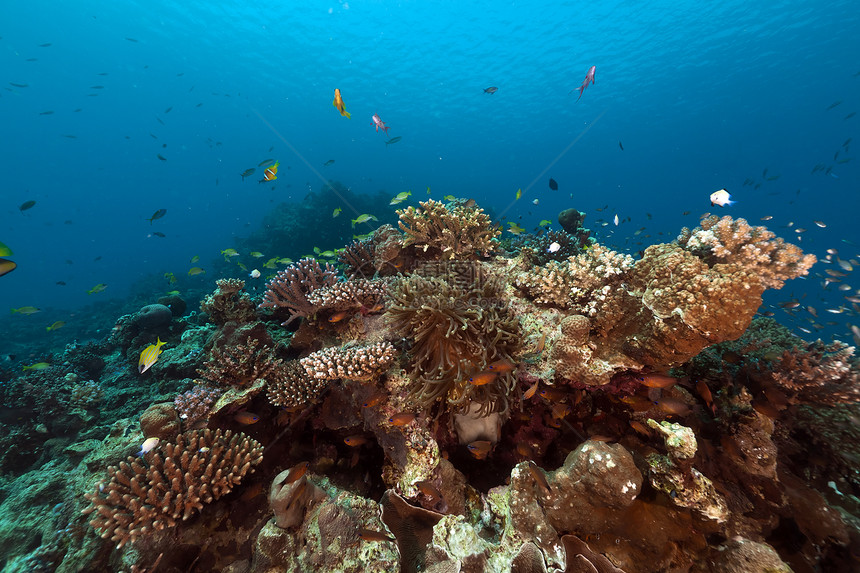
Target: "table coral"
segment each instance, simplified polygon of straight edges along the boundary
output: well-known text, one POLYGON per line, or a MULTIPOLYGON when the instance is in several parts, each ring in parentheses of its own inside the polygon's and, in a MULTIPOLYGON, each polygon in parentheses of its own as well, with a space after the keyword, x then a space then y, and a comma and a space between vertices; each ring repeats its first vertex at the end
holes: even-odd
POLYGON ((108 468, 111 479, 107 484, 101 483, 93 493, 85 495, 92 505, 83 512, 95 515, 89 524, 100 531, 103 538, 110 538, 119 548, 153 531, 175 526, 180 520, 187 520, 204 505, 226 494, 262 461, 262 445, 241 433, 209 429, 188 432, 177 437, 175 442, 160 445, 140 458, 129 457, 127 461, 108 468))
POLYGON ((806 275, 809 269, 817 260, 813 254, 803 254, 800 248, 783 240, 763 226, 750 226, 744 218, 734 219, 729 216, 719 217, 712 215, 700 221, 700 226, 692 230, 683 228, 677 239, 679 245, 696 255, 710 265, 721 263, 735 264, 758 276, 763 288, 782 288, 786 280, 806 275))

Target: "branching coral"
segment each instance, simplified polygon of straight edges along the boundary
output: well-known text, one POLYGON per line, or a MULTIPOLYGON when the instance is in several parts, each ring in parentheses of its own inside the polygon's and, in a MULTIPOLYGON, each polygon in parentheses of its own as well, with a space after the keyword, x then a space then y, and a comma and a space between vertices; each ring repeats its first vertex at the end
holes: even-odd
POLYGON ((208 418, 211 409, 223 392, 223 390, 200 385, 198 385, 183 393, 177 395, 174 400, 174 407, 184 427, 191 427, 198 421, 208 418))
POLYGON ((468 378, 485 370, 495 361, 511 361, 519 346, 519 323, 506 302, 501 298, 492 281, 466 289, 455 286, 440 278, 430 278, 414 275, 396 281, 389 291, 390 301, 386 315, 395 331, 402 336, 413 340, 410 368, 416 385, 412 391, 413 397, 425 406, 429 406, 439 399, 444 399, 457 410, 464 411, 474 402, 480 405, 479 411, 482 415, 507 410, 508 395, 513 385, 513 377, 508 373, 500 374, 487 384, 473 386, 468 378))
POLYGON ((245 323, 255 320, 256 316, 255 308, 248 293, 244 292, 245 282, 240 279, 220 279, 216 281, 217 288, 214 293, 205 297, 201 303, 201 310, 206 313, 215 324, 222 325, 229 321, 245 323))
POLYGON ((633 266, 633 259, 628 255, 623 255, 599 245, 595 245, 582 253, 563 262, 550 261, 547 265, 518 275, 513 283, 540 304, 576 309, 579 314, 594 315, 597 311, 599 303, 612 286, 622 281, 633 266))
POLYGON ((271 404, 291 409, 302 407, 317 402, 320 396, 329 384, 329 380, 324 378, 314 378, 308 375, 304 368, 297 360, 286 362, 277 378, 267 383, 267 398, 271 404))
POLYGON ((369 380, 389 367, 397 355, 391 342, 381 342, 367 346, 354 346, 342 348, 332 347, 313 353, 299 361, 306 372, 312 378, 329 380, 341 378, 349 380, 369 380))
POLYGON ((95 514, 90 524, 100 532, 103 538, 110 538, 119 548, 152 531, 174 526, 181 520, 187 520, 204 505, 225 495, 262 461, 263 448, 259 443, 241 433, 213 431, 207 429, 188 432, 177 437, 176 443, 161 444, 141 458, 130 457, 118 467, 110 467, 108 471, 113 475, 107 484, 101 483, 94 493, 85 495, 92 505, 84 510, 84 514, 95 514))
POLYGON ((830 405, 860 402, 860 362, 854 355, 854 348, 838 341, 828 344, 819 340, 808 344, 805 348, 795 348, 785 351, 780 360, 771 366, 769 370, 760 373, 766 380, 774 383, 798 402, 815 404, 830 405))
POLYGON ((379 305, 386 290, 386 283, 382 280, 371 280, 360 278, 343 282, 339 282, 332 285, 319 288, 308 294, 307 300, 319 310, 323 309, 333 311, 356 309, 371 309, 379 305))
POLYGON ((282 360, 274 357, 274 351, 269 347, 258 348, 260 342, 255 338, 248 336, 246 343, 222 348, 213 348, 210 354, 210 358, 198 372, 202 377, 219 385, 224 386, 242 388, 249 386, 258 380, 265 379, 270 382, 278 376, 282 360))
POLYGON ((480 207, 459 205, 449 207, 442 203, 431 199, 425 202, 420 202, 420 208, 410 207, 397 211, 400 218, 399 225, 406 235, 403 242, 404 246, 414 245, 432 258, 453 259, 473 259, 479 256, 487 256, 493 248, 492 240, 500 234, 500 230, 492 225, 492 221, 480 207))
POLYGON ((678 244, 711 265, 718 263, 733 263, 757 275, 760 279, 763 288, 781 288, 786 280, 806 275, 809 269, 817 260, 813 254, 803 254, 799 247, 785 242, 780 238, 775 238, 775 234, 763 226, 750 226, 746 220, 741 218, 735 220, 728 216, 720 218, 714 215, 701 220, 701 226, 691 231, 684 227, 677 239, 678 244))
POLYGON ((327 262, 324 269, 314 258, 305 258, 283 270, 268 282, 263 302, 258 306, 262 308, 285 308, 291 316, 281 325, 286 326, 299 317, 307 317, 312 315, 318 308, 308 300, 308 295, 316 289, 335 284, 337 277, 335 268, 327 262))

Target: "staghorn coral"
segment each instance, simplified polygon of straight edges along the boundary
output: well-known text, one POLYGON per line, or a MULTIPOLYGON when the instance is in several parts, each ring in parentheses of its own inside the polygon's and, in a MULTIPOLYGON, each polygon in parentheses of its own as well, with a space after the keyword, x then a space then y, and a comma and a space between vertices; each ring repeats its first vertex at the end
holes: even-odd
POLYGON ((275 357, 274 352, 271 348, 265 346, 258 349, 259 341, 250 335, 244 344, 239 344, 220 348, 214 347, 210 353, 210 358, 198 372, 200 376, 218 385, 241 388, 247 387, 259 380, 264 379, 270 382, 278 376, 282 360, 275 357))
POLYGON ((319 288, 308 294, 307 300, 319 310, 339 311, 353 309, 371 309, 378 306, 386 290, 386 283, 381 280, 371 280, 360 278, 319 288))
POLYGON ((414 341, 411 351, 410 372, 414 381, 412 396, 425 406, 430 406, 438 399, 444 399, 459 412, 469 410, 471 401, 478 403, 480 415, 506 411, 508 406, 508 396, 513 386, 513 377, 508 373, 501 374, 489 383, 477 386, 468 383, 471 376, 485 370, 494 361, 511 361, 520 346, 519 323, 506 301, 501 298, 493 280, 467 288, 456 287, 442 278, 430 278, 415 275, 395 281, 389 291, 390 300, 386 315, 395 332, 414 341))
POLYGON ((399 226, 406 236, 403 242, 404 246, 414 245, 431 258, 452 259, 474 259, 480 256, 488 256, 493 247, 492 240, 500 234, 500 230, 492 225, 492 221, 481 208, 458 205, 450 207, 431 199, 425 202, 420 202, 420 208, 410 207, 397 211, 400 218, 399 226))
POLYGON ((312 378, 329 380, 341 378, 352 380, 369 380, 388 368, 396 356, 395 350, 391 342, 379 342, 368 346, 330 347, 313 353, 299 361, 306 372, 312 378))
POLYGON ((318 308, 308 300, 308 295, 316 289, 335 284, 337 277, 335 268, 328 262, 323 269, 314 258, 305 258, 281 271, 267 283, 267 290, 264 294, 264 299, 259 308, 285 308, 290 316, 281 326, 287 326, 298 317, 310 317, 318 308))
POLYGON ((188 432, 177 437, 176 442, 160 445, 142 458, 129 457, 127 461, 108 469, 111 479, 107 484, 101 483, 94 492, 85 496, 92 504, 82 513, 95 515, 89 524, 101 532, 101 537, 111 539, 119 548, 153 531, 175 526, 179 520, 187 520, 204 505, 225 495, 262 461, 262 445, 243 434, 206 429, 188 432))
POLYGON ((514 284, 539 304, 575 309, 579 314, 593 315, 597 312, 599 300, 616 284, 621 282, 633 266, 633 259, 628 255, 623 255, 599 245, 595 245, 582 253, 563 262, 550 261, 546 266, 520 273, 515 277, 514 284))
POLYGON ((317 401, 322 393, 328 387, 329 379, 321 378, 314 378, 308 375, 304 368, 297 360, 286 362, 279 375, 275 380, 269 382, 267 386, 267 397, 270 403, 276 406, 281 406, 290 409, 295 409, 317 401))
POLYGON ((768 369, 759 372, 757 376, 775 384, 781 389, 798 402, 831 406, 835 405, 860 402, 860 362, 854 355, 854 348, 838 341, 827 344, 819 340, 808 344, 803 348, 795 348, 784 351, 780 359, 768 369))
POLYGON ((809 269, 817 260, 813 254, 803 254, 799 247, 785 242, 764 226, 750 226, 746 220, 741 218, 735 220, 729 216, 719 217, 712 215, 701 220, 700 226, 692 230, 684 227, 677 239, 678 244, 694 254, 710 265, 721 263, 734 263, 753 273, 759 277, 763 288, 782 288, 786 280, 806 275, 809 269))
POLYGON ((244 292, 245 282, 240 279, 220 279, 216 281, 217 288, 214 293, 205 297, 200 305, 201 311, 207 313, 214 324, 223 325, 230 320, 241 324, 250 322, 256 319, 255 307, 248 293, 244 292))

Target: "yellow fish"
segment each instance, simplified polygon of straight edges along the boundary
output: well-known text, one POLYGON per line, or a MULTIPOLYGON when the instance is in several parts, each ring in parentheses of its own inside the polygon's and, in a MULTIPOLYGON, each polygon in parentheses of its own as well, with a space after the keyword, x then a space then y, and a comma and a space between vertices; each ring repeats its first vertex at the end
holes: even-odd
POLYGON ((40 312, 40 309, 32 306, 25 306, 15 309, 11 309, 11 313, 15 313, 25 315, 31 315, 40 312))
POLYGON ((341 115, 350 118, 350 113, 345 110, 345 105, 342 98, 340 90, 336 87, 334 94, 333 106, 337 108, 341 115))
POLYGON ((364 223, 370 220, 377 221, 379 220, 375 216, 368 214, 363 214, 355 219, 351 220, 352 226, 354 228, 356 224, 364 223))
POLYGON ((261 252, 255 251, 253 251, 249 253, 250 256, 254 258, 261 258, 264 256, 261 252))
POLYGON ((263 267, 272 269, 277 268, 276 265, 278 259, 277 257, 273 257, 263 264, 263 267))
POLYGON ((539 226, 542 227, 550 225, 552 222, 549 220, 544 219, 539 222, 539 226))
POLYGON ((280 162, 276 162, 275 164, 265 169, 263 178, 260 183, 277 179, 277 174, 279 163, 280 162))
POLYGON ((190 263, 193 264, 199 261, 200 258, 197 254, 190 259, 190 263))
POLYGON ((46 330, 50 332, 51 331, 56 330, 62 327, 66 324, 64 321, 56 321, 56 322, 46 328, 46 330))
POLYGON ((166 272, 165 274, 164 272, 164 277, 169 283, 170 284, 175 284, 178 280, 172 272, 166 272))
POLYGON ((338 217, 341 213, 342 212, 342 208, 340 207, 338 207, 333 210, 332 217, 334 218, 338 217))
POLYGON ((406 191, 398 194, 390 201, 390 205, 395 205, 401 203, 407 199, 412 194, 411 191, 406 191))
POLYGON ((456 199, 456 197, 450 194, 443 196, 443 199, 447 201, 455 201, 456 199))
POLYGON ((141 374, 150 368, 158 359, 161 353, 161 348, 165 343, 161 341, 159 336, 156 344, 151 344, 142 351, 140 355, 138 367, 139 371, 141 374))
POLYGON ((239 254, 235 249, 229 248, 224 250, 223 251, 222 249, 221 254, 225 256, 225 260, 229 257, 238 256, 239 254))
POLYGON ((514 222, 508 222, 509 227, 508 231, 514 235, 518 235, 524 232, 526 230, 514 222))
POLYGON ((34 370, 39 371, 47 369, 52 365, 46 362, 40 362, 30 365, 24 365, 22 370, 34 370))
POLYGON ((88 290, 88 294, 94 294, 104 291, 107 286, 107 285, 103 283, 98 283, 100 284, 95 285, 92 289, 88 290))
POLYGON ((188 276, 193 276, 205 273, 205 272, 202 268, 198 267, 192 267, 188 272, 188 276))
POLYGON ((0 256, 4 257, 13 255, 13 253, 11 249, 6 245, 4 243, 0 242, 0 256))
POLYGON ((515 196, 515 200, 519 200, 521 198, 522 194, 522 188, 518 189, 515 196))

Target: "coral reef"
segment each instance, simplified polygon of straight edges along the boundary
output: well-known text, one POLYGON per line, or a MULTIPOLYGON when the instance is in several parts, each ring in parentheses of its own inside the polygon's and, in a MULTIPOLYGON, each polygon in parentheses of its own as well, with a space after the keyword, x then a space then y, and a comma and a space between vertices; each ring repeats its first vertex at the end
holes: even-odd
POLYGON ((371 278, 376 275, 387 276, 397 274, 405 265, 402 257, 403 241, 401 235, 393 226, 385 224, 377 228, 369 238, 362 240, 355 240, 338 254, 338 261, 345 267, 345 275, 350 278, 371 278))
POLYGON ((369 380, 389 367, 395 358, 394 346, 388 342, 380 342, 367 346, 354 346, 343 348, 331 347, 311 354, 299 361, 307 374, 313 378, 330 380, 341 378, 349 380, 369 380))
POLYGON ((276 406, 282 406, 288 409, 294 409, 317 402, 319 397, 329 384, 329 378, 309 376, 304 367, 297 361, 291 361, 285 364, 279 376, 274 380, 267 383, 267 396, 270 403, 276 406))
POLYGON ((274 352, 270 347, 261 347, 258 339, 249 336, 244 344, 240 344, 213 348, 210 353, 210 358, 198 372, 200 376, 216 385, 241 388, 249 386, 259 380, 276 378, 279 374, 282 360, 275 357, 274 352))
POLYGON ((229 492, 253 467, 262 461, 262 445, 240 433, 219 430, 199 430, 180 435, 175 442, 160 446, 138 459, 131 457, 117 467, 109 467, 110 481, 99 485, 95 492, 86 496, 92 504, 84 513, 95 514, 90 524, 100 531, 103 538, 110 538, 119 548, 152 530, 176 526, 178 519, 187 520, 206 503, 210 503, 229 492))

